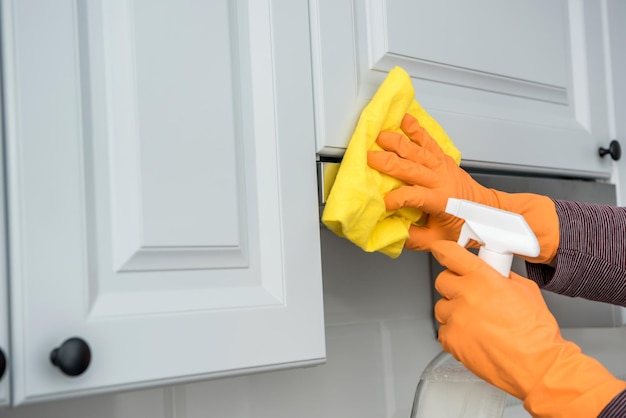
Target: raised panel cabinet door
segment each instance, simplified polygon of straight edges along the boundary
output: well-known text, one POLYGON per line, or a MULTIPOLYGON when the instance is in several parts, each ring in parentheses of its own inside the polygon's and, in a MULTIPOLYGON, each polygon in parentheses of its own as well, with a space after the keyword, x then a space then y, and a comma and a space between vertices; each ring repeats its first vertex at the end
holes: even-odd
POLYGON ((312 0, 310 4, 315 88, 317 152, 324 155, 342 155, 361 111, 393 66, 402 66, 412 77, 417 99, 444 128, 461 151, 465 165, 489 168, 507 167, 524 171, 555 172, 595 178, 609 178, 611 169, 610 159, 598 157, 598 148, 607 146, 611 139, 608 124, 605 54, 607 13, 606 2, 587 2, 580 0, 505 2, 494 0, 465 1, 461 0, 312 0))
MULTIPOLYGON (((626 18, 626 3, 618 0, 607 0, 607 7, 610 60, 610 72, 612 76, 610 85, 612 110, 611 117, 612 136, 620 142, 623 148, 626 144, 626 102, 626 51, 623 47, 623 41, 626 37, 626 26, 624 22, 626 18)), ((617 205, 626 207, 626 158, 622 158, 616 163, 617 169, 614 178, 617 190, 617 205)), ((620 323, 626 325, 626 310, 623 310, 620 323)))
POLYGON ((7 0, 2 3, 11 279, 14 404, 85 394, 321 363, 325 356, 318 210, 317 206, 313 111, 307 1, 190 0, 7 0))

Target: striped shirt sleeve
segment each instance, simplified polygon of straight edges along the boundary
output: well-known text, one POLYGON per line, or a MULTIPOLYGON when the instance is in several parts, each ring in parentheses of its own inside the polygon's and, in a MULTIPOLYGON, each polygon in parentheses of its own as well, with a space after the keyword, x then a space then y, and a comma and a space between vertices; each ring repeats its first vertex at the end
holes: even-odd
POLYGON ((555 201, 560 230, 560 239, 558 251, 556 269, 545 265, 527 263, 527 270, 529 278, 537 282, 539 286, 546 290, 573 297, 578 297, 605 302, 626 307, 626 208, 577 202, 555 201))
MULTIPOLYGON (((559 221, 560 237, 556 268, 538 264, 526 263, 528 277, 544 289, 564 295, 605 302, 626 307, 626 208, 586 203, 554 200, 559 221)), ((626 390, 614 398, 599 415, 599 418, 626 417, 626 390)))

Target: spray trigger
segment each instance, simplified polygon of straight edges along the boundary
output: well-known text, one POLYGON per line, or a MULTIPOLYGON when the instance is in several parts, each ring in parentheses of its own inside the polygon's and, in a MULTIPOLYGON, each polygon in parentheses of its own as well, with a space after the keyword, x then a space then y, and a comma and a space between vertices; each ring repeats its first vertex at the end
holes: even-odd
POLYGON ((471 227, 469 223, 465 222, 462 227, 457 243, 465 248, 470 241, 470 240, 474 240, 481 246, 485 244, 471 227))
POLYGON ((465 220, 464 221, 457 243, 464 247, 469 243, 470 239, 477 241, 480 246, 478 256, 507 278, 509 274, 514 254, 530 257, 536 257, 540 250, 538 241, 532 230, 521 215, 505 211, 473 202, 449 197, 445 212, 465 220))

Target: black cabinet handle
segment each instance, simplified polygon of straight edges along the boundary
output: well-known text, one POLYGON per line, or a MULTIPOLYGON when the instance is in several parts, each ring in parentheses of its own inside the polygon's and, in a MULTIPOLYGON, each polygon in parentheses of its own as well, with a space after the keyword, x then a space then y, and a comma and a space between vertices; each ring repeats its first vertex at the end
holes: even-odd
POLYGON ((83 373, 89 366, 91 359, 91 352, 88 344, 80 338, 76 337, 72 337, 63 342, 61 346, 52 350, 50 354, 50 361, 56 366, 65 374, 69 376, 77 376, 83 373))
POLYGON ((1 348, 0 351, 0 381, 2 378, 6 370, 6 358, 4 353, 1 348))
POLYGON ((612 140, 609 145, 609 148, 604 148, 600 147, 598 151, 599 151, 599 155, 600 157, 604 157, 604 155, 609 154, 613 160, 617 161, 620 159, 621 155, 621 147, 618 141, 616 140, 612 140))

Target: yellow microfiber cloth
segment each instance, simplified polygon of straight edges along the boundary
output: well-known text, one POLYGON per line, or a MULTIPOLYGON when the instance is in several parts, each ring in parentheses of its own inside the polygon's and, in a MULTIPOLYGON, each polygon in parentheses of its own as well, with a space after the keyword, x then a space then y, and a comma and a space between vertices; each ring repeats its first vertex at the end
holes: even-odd
POLYGON ((402 133, 400 126, 403 117, 407 113, 415 117, 432 138, 439 144, 445 153, 449 155, 459 164, 461 159, 460 152, 442 128, 421 106, 414 98, 414 91, 410 77, 402 68, 396 67, 390 71, 372 99, 363 110, 343 158, 328 196, 321 221, 331 230, 338 235, 346 238, 364 250, 370 252, 379 251, 395 259, 401 254, 405 241, 408 237, 409 226, 421 218, 422 212, 414 208, 405 208, 392 212, 387 212, 385 208, 384 197, 388 192, 404 184, 402 181, 383 174, 369 167, 367 163, 367 150, 382 150, 375 142, 380 131, 392 131, 402 133))

